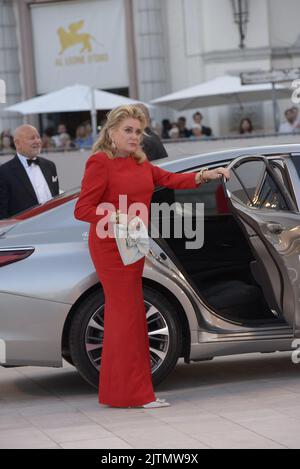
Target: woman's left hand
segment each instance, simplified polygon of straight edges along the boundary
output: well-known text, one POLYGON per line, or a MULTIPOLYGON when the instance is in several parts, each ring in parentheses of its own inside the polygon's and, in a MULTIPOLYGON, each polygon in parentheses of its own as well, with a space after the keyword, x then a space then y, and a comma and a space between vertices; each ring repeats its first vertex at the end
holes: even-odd
POLYGON ((227 168, 221 167, 210 170, 201 171, 196 174, 196 183, 199 184, 203 182, 209 182, 209 181, 221 179, 223 177, 225 177, 227 181, 228 180, 230 179, 230 172, 227 168))

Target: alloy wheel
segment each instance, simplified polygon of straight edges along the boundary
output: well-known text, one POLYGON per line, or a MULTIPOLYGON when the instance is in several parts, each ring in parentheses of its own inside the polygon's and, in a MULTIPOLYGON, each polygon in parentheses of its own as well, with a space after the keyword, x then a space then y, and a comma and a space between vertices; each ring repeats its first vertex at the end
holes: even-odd
MULTIPOLYGON (((146 315, 148 328, 148 332, 150 351, 151 365, 152 373, 156 372, 160 367, 166 358, 170 344, 170 332, 166 321, 163 315, 159 309, 148 301, 145 301, 146 315)), ((93 313, 88 323, 85 334, 85 349, 88 357, 93 366, 99 371, 101 366, 101 360, 103 343, 104 327, 104 304, 93 313)))

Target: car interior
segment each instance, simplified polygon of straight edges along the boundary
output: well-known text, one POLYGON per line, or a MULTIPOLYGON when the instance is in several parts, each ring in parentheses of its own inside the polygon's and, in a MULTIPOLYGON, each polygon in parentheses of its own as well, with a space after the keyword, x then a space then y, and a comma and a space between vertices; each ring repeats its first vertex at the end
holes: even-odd
MULTIPOLYGON (((164 250, 168 253, 174 262, 174 255, 183 273, 202 299, 219 316, 225 319, 240 324, 257 326, 276 323, 285 323, 284 319, 280 313, 269 306, 270 302, 265 296, 259 280, 263 274, 262 270, 263 266, 259 259, 256 259, 245 234, 237 220, 228 208, 222 184, 216 180, 197 189, 189 190, 173 190, 165 188, 158 189, 154 194, 152 202, 159 203, 166 202, 170 205, 177 201, 179 209, 185 203, 204 203, 204 245, 198 249, 186 249, 186 242, 191 240, 186 237, 183 230, 183 237, 177 238, 174 232, 174 211, 169 214, 171 229, 169 237, 160 238, 159 242, 164 250)), ((164 214, 156 218, 151 215, 151 222, 161 233, 164 214)), ((188 216, 195 218, 193 211, 188 216)), ((195 220, 191 221, 195 228, 195 220)))

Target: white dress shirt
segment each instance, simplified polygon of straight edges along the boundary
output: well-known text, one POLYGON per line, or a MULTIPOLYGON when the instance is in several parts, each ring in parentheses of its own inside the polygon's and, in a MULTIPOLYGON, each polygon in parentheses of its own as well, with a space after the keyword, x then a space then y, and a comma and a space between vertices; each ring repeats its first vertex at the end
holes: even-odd
POLYGON ((279 132, 282 133, 290 134, 293 133, 298 133, 300 130, 296 125, 299 124, 299 121, 297 121, 293 124, 291 124, 287 121, 283 123, 280 126, 279 132))
POLYGON ((17 155, 25 169, 30 180, 37 197, 39 204, 44 203, 51 199, 52 199, 52 195, 50 191, 49 187, 41 170, 39 165, 33 163, 29 167, 27 160, 28 158, 24 157, 24 156, 17 153, 17 155))

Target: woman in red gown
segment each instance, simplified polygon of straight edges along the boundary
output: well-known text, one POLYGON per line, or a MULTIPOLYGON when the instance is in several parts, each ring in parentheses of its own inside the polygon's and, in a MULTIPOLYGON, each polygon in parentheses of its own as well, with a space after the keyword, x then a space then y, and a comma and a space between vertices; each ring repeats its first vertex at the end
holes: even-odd
POLYGON ((150 204, 155 185, 177 189, 194 188, 206 181, 228 175, 228 170, 220 168, 205 172, 205 181, 203 179, 203 173, 173 174, 151 164, 141 150, 140 144, 146 123, 142 111, 134 106, 123 106, 110 112, 107 120, 93 149, 94 153, 87 162, 80 195, 75 208, 75 218, 90 223, 89 246, 91 256, 104 291, 105 301, 104 328, 104 336, 99 388, 99 402, 114 407, 142 407, 147 408, 169 406, 164 400, 155 398, 152 383, 148 333, 142 286, 142 275, 144 264, 144 258, 130 265, 125 266, 122 261, 114 238, 99 236, 99 223, 106 214, 99 212, 99 203, 110 203, 115 210, 119 210, 119 195, 126 195, 128 208, 134 203, 143 203, 147 208, 149 213, 150 204))

